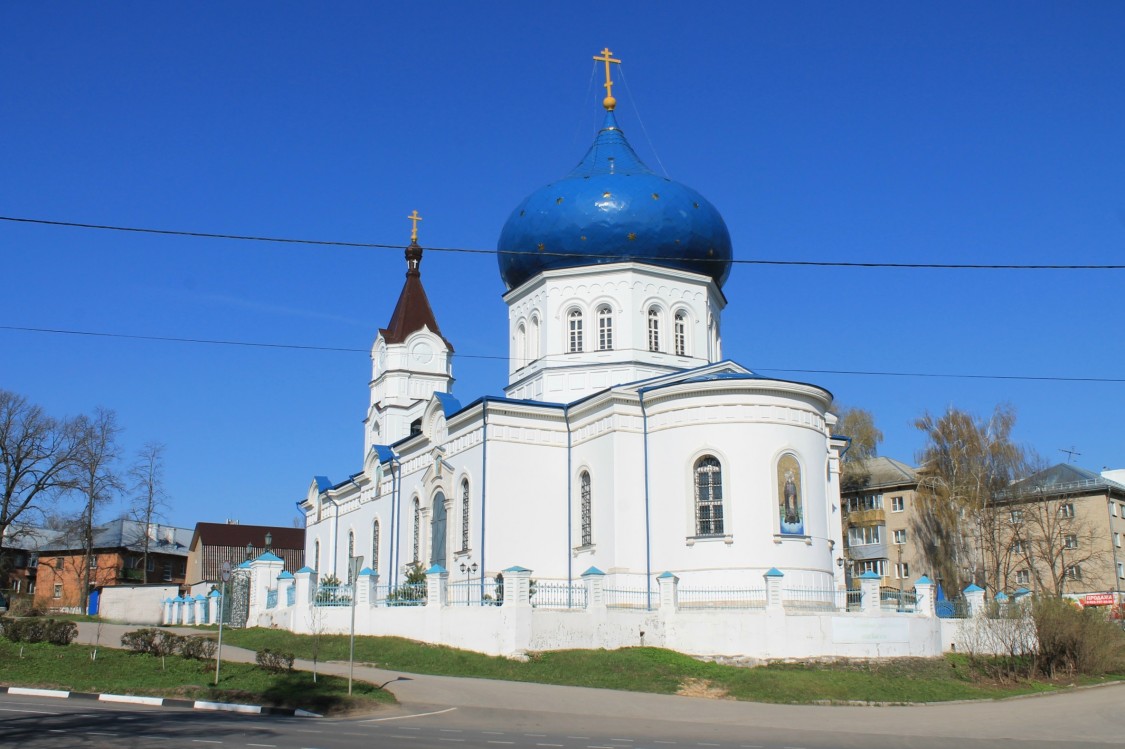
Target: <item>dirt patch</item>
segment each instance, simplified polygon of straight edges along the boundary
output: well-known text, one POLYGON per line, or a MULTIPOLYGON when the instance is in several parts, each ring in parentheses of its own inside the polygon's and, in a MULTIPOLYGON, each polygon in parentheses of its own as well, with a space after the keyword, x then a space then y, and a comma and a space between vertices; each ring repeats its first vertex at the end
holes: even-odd
POLYGON ((728 699, 728 693, 726 689, 714 686, 711 681, 703 679, 691 678, 687 678, 680 685, 676 694, 682 696, 697 697, 711 699, 728 699))

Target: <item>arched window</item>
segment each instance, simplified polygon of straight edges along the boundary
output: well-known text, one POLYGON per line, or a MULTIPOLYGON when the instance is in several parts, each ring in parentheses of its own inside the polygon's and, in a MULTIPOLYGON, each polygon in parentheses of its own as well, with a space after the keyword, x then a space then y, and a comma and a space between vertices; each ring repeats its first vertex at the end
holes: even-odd
POLYGON ((568 314, 568 352, 573 353, 583 352, 583 327, 582 312, 578 309, 572 309, 568 314))
POLYGON ((528 342, 528 355, 529 361, 534 361, 538 359, 540 355, 540 322, 537 315, 533 315, 530 322, 528 342))
POLYGON ((461 487, 461 552, 469 552, 470 526, 470 490, 468 480, 463 480, 461 487))
POLYGON ((355 554, 355 535, 353 530, 349 530, 348 539, 348 555, 349 563, 350 565, 350 560, 354 558, 355 554))
POLYGON ((589 546, 592 544, 592 525, 591 484, 589 472, 583 471, 580 476, 580 501, 581 523, 581 546, 589 546))
POLYGON ((320 568, 320 542, 317 538, 314 543, 314 553, 313 566, 314 570, 319 572, 320 568))
POLYGON ((413 502, 413 550, 412 563, 419 563, 420 559, 420 517, 421 513, 419 500, 416 497, 413 502))
POLYGON ((656 352, 660 351, 660 312, 658 308, 654 307, 649 309, 647 318, 648 348, 651 351, 656 352))
POLYGON ((696 536, 720 535, 724 534, 722 492, 722 476, 721 465, 715 457, 709 455, 701 458, 696 462, 694 471, 696 530, 696 536))
POLYGON ((379 519, 374 519, 372 526, 371 561, 370 568, 377 573, 379 569, 380 526, 379 519))
POLYGON ((686 339, 687 317, 685 311, 680 310, 675 313, 674 324, 674 353, 678 356, 686 356, 686 339))
POLYGON ((613 349, 613 319, 611 310, 609 306, 605 305, 597 309, 598 339, 598 349, 604 351, 613 349))
POLYGON ((517 360, 515 363, 517 368, 525 366, 529 360, 527 353, 527 338, 525 325, 521 322, 517 327, 515 344, 513 353, 513 357, 517 360))

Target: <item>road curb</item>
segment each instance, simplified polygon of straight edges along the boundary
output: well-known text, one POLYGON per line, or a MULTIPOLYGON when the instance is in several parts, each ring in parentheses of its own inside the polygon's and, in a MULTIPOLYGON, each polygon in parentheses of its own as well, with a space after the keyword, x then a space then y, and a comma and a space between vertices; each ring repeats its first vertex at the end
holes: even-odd
POLYGON ((89 693, 47 689, 0 686, 0 694, 6 694, 67 699, 79 699, 115 703, 138 704, 149 706, 175 707, 198 710, 218 711, 251 714, 303 717, 323 717, 318 714, 297 708, 288 708, 197 700, 102 693, 89 693))

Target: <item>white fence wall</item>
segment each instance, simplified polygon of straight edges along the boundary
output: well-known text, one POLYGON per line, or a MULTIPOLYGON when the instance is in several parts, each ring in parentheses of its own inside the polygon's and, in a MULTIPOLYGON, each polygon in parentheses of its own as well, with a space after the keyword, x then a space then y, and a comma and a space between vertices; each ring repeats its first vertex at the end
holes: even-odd
POLYGON ((144 586, 115 586, 102 588, 99 604, 99 617, 110 621, 157 625, 162 623, 163 600, 178 595, 178 585, 146 585, 144 586))

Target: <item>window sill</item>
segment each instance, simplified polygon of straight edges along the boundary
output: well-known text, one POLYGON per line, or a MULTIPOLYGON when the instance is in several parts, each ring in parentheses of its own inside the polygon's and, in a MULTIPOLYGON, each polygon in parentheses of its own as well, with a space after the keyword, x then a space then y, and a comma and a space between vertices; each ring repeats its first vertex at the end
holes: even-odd
POLYGON ((592 544, 572 548, 572 556, 577 557, 584 554, 592 554, 595 552, 596 546, 592 544))
POLYGON ((470 557, 472 554, 471 549, 462 549, 454 552, 453 555, 454 560, 458 560, 463 558, 470 557))
POLYGON ((704 535, 688 536, 686 539, 687 546, 693 546, 697 543, 709 543, 722 542, 730 546, 733 542, 733 534, 718 534, 714 535, 704 535))
POLYGON ((773 540, 775 544, 780 544, 787 541, 800 541, 811 547, 813 540, 811 536, 807 535, 779 534, 774 534, 773 540))

